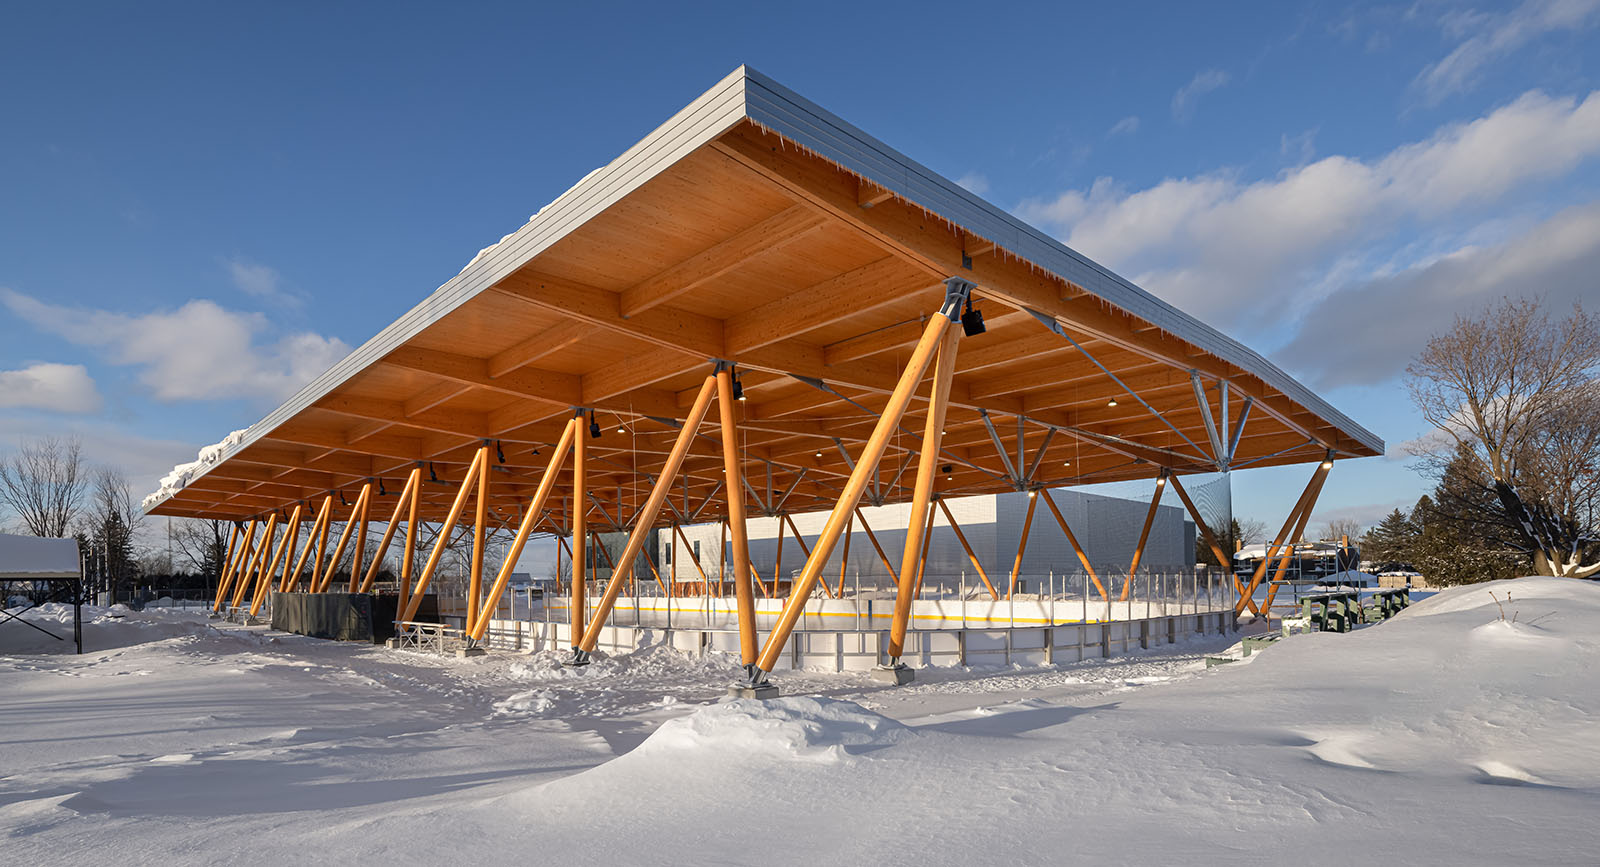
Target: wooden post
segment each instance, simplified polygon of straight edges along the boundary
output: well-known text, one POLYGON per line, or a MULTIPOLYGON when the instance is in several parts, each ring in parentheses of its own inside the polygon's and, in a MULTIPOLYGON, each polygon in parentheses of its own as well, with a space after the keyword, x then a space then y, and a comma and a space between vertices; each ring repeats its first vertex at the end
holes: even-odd
POLYGON ((283 535, 269 565, 260 575, 249 612, 250 617, 256 616, 267 598, 269 589, 273 583, 273 573, 277 571, 281 560, 287 566, 286 551, 292 553, 292 531, 297 527, 301 514, 301 506, 297 504, 288 523, 284 528, 283 535))
MULTIPOLYGON (((249 528, 242 542, 228 559, 227 564, 219 581, 213 607, 214 613, 219 611, 228 590, 231 586, 234 576, 243 560, 245 551, 249 549, 256 525, 256 519, 252 519, 249 528)), ((236 523, 234 533, 234 541, 238 541, 239 535, 239 528, 236 523)))
POLYGON ((420 468, 414 468, 408 476, 406 484, 397 501, 378 546, 375 550, 373 560, 356 592, 364 593, 371 592, 399 521, 416 485, 420 483, 420 468))
POLYGON ((758 659, 758 669, 769 673, 775 666, 790 635, 803 613, 806 601, 851 512, 856 508, 870 478, 874 475, 891 436, 898 430, 899 424, 921 380, 931 364, 955 318, 959 316, 959 295, 954 307, 949 297, 940 315, 931 318, 844 487, 801 574, 798 586, 794 588, 758 659))
POLYGON ((892 662, 897 662, 902 654, 913 601, 921 580, 927 539, 931 534, 932 511, 930 501, 938 469, 940 447, 960 332, 948 326, 940 337, 940 345, 936 357, 908 525, 908 533, 903 555, 887 654, 892 662))
MULTIPOLYGON (((1318 485, 1319 480, 1324 477, 1332 465, 1331 451, 1328 457, 1317 467, 1298 501, 1289 514, 1271 546, 1265 551, 1265 555, 1253 574, 1251 580, 1241 594, 1241 600, 1235 606, 1236 615, 1244 610, 1244 601, 1250 599, 1264 576, 1271 560, 1276 559, 1283 541, 1298 519, 1300 513, 1318 485)), ((1264 607, 1260 609, 1261 616, 1267 616, 1269 611, 1264 607)))
POLYGON ((1167 468, 1161 468, 1156 481, 1156 488, 1140 534, 1139 540, 1132 558, 1128 574, 1119 597, 1119 601, 1128 601, 1130 590, 1158 509, 1167 478, 1167 468))
POLYGON ((459 519, 476 478, 477 473, 486 470, 482 461, 484 454, 480 449, 469 467, 436 540, 433 548, 400 619, 404 621, 412 620, 430 583, 434 572, 449 542, 450 536, 459 519))
POLYGON ((1109 595, 1105 587, 1101 582, 1078 541, 1059 510, 1048 490, 1044 488, 1041 492, 1047 506, 1071 545, 1085 570, 1104 600, 1109 600, 1109 595))
POLYGON ((578 420, 570 419, 549 459, 546 470, 527 509, 523 520, 514 538, 475 624, 471 626, 471 638, 475 641, 483 640, 489 623, 497 609, 499 600, 509 582, 514 566, 539 519, 550 496, 573 443, 581 434, 578 420))
POLYGON ((1007 599, 1012 598, 1017 590, 1020 570, 1030 535, 1032 522, 1037 503, 1037 490, 1029 492, 1028 504, 1009 581, 1007 599))
POLYGON ((330 560, 326 565, 326 571, 322 574, 321 582, 317 589, 318 592, 326 592, 331 585, 338 564, 344 550, 357 524, 357 520, 368 499, 372 483, 367 483, 363 487, 355 503, 330 560))
POLYGON ((357 593, 362 578, 361 567, 364 561, 371 503, 371 482, 368 482, 364 492, 366 496, 360 507, 359 514, 359 526, 355 534, 349 588, 350 593, 357 593))
POLYGON ((246 571, 236 578, 231 607, 238 607, 241 603, 252 579, 265 564, 268 551, 271 547, 279 515, 275 511, 269 518, 260 541, 246 571))
POLYGON ((411 581, 414 565, 418 510, 422 484, 420 467, 414 467, 410 475, 406 536, 403 548, 400 573, 398 583, 397 618, 402 620, 407 619, 404 613, 408 610, 411 593, 411 581))
MULTIPOLYGON (((586 632, 587 618, 586 582, 589 569, 588 534, 586 519, 588 505, 586 480, 587 468, 586 453, 587 431, 579 430, 573 445, 572 494, 574 505, 571 522, 573 575, 571 580, 569 604, 569 624, 574 647, 586 632)), ((581 411, 577 416, 581 429, 583 416, 581 411)))
POLYGON ((914 591, 912 595, 913 600, 920 597, 926 569, 928 553, 931 543, 936 513, 931 507, 928 512, 918 563, 917 574, 914 591))
MULTIPOLYGON (((331 527, 332 514, 331 509, 333 497, 331 493, 326 496, 324 509, 326 516, 322 523, 320 532, 318 536, 316 550, 313 561, 313 568, 308 588, 309 592, 321 592, 321 575, 324 555, 327 541, 331 527)), ((308 537, 308 546, 311 541, 308 537)))
POLYGON ((1267 598, 1261 608, 1262 616, 1270 618, 1271 606, 1279 586, 1278 582, 1282 581, 1289 562, 1293 558, 1297 540, 1301 539, 1305 528, 1328 474, 1324 473, 1321 479, 1317 481, 1315 488, 1301 510, 1294 532, 1289 538, 1288 545, 1280 562, 1272 583, 1269 586, 1267 598))
POLYGON ((298 535, 303 515, 303 503, 296 505, 294 518, 288 528, 289 536, 287 549, 287 555, 284 559, 282 574, 278 583, 278 587, 281 592, 287 585, 291 563, 294 559, 294 553, 298 540, 298 535))
POLYGON ((866 520, 864 515, 859 507, 854 512, 854 517, 861 522, 869 540, 878 555, 890 577, 892 582, 898 583, 898 574, 877 539, 872 529, 866 520))
MULTIPOLYGON (((1175 491, 1179 496, 1195 523, 1197 528, 1219 563, 1219 568, 1223 569, 1232 580, 1241 597, 1244 592, 1244 584, 1239 581, 1232 568, 1233 560, 1221 547, 1213 532, 1206 523, 1176 474, 1170 474, 1169 479, 1175 491)), ((1259 611, 1252 599, 1243 596, 1249 609, 1259 615, 1259 611)), ((1236 551, 1240 541, 1236 540, 1236 551)))
POLYGON ((990 593, 992 600, 998 600, 999 596, 983 566, 943 499, 939 499, 938 503, 946 518, 974 568, 990 593))
MULTIPOLYGON (((284 587, 284 592, 292 592, 297 588, 304 564, 312 552, 320 532, 324 541, 326 537, 325 529, 331 518, 332 495, 326 496, 307 538, 306 543, 284 587)), ((307 586, 310 591, 314 592, 316 588, 314 583, 317 565, 314 565, 313 582, 307 586)), ((318 554, 318 563, 321 561, 318 554)))
POLYGON ((774 573, 770 596, 778 595, 784 542, 784 535, 786 528, 783 516, 781 514, 777 517, 778 529, 777 544, 774 573))
POLYGON ((477 495, 475 503, 474 530, 468 593, 467 625, 469 629, 478 621, 482 591, 482 575, 486 538, 487 507, 489 495, 490 447, 486 441, 480 448, 480 470, 477 481, 477 495))
POLYGON ((582 643, 574 648, 585 656, 593 651, 598 641, 600 628, 611 611, 624 584, 624 572, 629 573, 655 522, 695 438, 698 428, 707 414, 718 381, 714 373, 707 376, 654 486, 636 518, 633 530, 597 608, 595 617, 584 632, 582 643))
POLYGON ((851 542, 853 534, 854 514, 852 513, 847 523, 843 537, 843 541, 837 593, 831 595, 841 599, 844 595, 844 589, 849 560, 851 542))

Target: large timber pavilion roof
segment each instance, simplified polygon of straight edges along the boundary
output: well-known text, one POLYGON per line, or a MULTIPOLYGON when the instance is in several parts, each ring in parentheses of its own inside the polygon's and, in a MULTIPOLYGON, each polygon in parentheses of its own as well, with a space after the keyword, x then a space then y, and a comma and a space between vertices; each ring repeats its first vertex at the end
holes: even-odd
MULTIPOLYGON (((239 519, 262 516, 333 494, 349 496, 376 479, 394 494, 414 467, 425 466, 420 520, 441 520, 484 441, 495 447, 489 512, 507 521, 525 509, 545 463, 536 453, 556 442, 576 408, 592 409, 602 435, 587 441, 589 524, 624 526, 645 498, 714 359, 733 362, 745 395, 738 422, 751 514, 827 508, 833 504, 926 322, 944 300, 946 277, 969 280, 988 329, 962 340, 951 388, 937 491, 944 496, 1153 477, 1162 466, 1177 474, 1382 454, 1383 443, 1264 358, 754 71, 741 67, 607 166, 589 175, 412 309, 259 422, 186 483, 148 506, 151 514, 239 519)), ((661 521, 720 515, 723 456, 714 408, 676 483, 661 521)), ((928 392, 924 384, 866 495, 876 503, 909 499, 928 392)), ((551 529, 563 527, 574 498, 558 484, 550 506, 551 529)))

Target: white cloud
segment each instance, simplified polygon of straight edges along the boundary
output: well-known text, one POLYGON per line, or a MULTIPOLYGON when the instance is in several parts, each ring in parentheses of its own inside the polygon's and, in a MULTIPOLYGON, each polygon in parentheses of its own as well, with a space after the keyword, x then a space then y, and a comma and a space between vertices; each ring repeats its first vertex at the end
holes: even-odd
POLYGON ((229 311, 208 300, 192 300, 175 310, 133 314, 53 305, 14 291, 0 289, 0 302, 35 327, 79 345, 97 348, 112 363, 139 368, 139 380, 151 389, 157 399, 168 401, 244 398, 282 400, 349 353, 349 346, 339 339, 308 333, 290 334, 260 345, 256 339, 270 330, 268 320, 260 314, 229 311))
POLYGON ((287 290, 282 287, 280 274, 272 267, 236 258, 225 262, 235 286, 249 296, 296 307, 302 305, 304 300, 299 294, 287 290))
POLYGON ((974 172, 969 172, 956 180, 957 185, 980 197, 989 191, 990 184, 985 174, 974 172))
POLYGON ((85 366, 55 363, 36 363, 19 370, 0 371, 0 408, 15 409, 39 409, 64 413, 91 413, 100 410, 103 400, 85 366))
POLYGON ((1110 138, 1122 135, 1131 135, 1139 130, 1140 122, 1139 116, 1129 116, 1123 118, 1113 125, 1107 132, 1106 137, 1110 138))
POLYGON ((1098 179, 1087 192, 1072 189, 1052 199, 1023 201, 1017 214, 1059 234, 1074 248, 1119 270, 1181 308, 1227 324, 1244 318, 1263 325, 1294 309, 1281 301, 1291 295, 1302 304, 1316 299, 1303 291, 1311 275, 1363 243, 1389 239, 1400 220, 1424 223, 1458 216, 1463 208, 1491 202, 1530 182, 1561 176, 1600 152, 1600 91, 1579 102, 1532 92, 1472 122, 1443 127, 1427 140, 1406 145, 1368 162, 1336 154, 1283 172, 1272 178, 1247 183, 1230 171, 1166 181, 1131 193, 1109 179, 1098 179))
POLYGON ((1514 52, 1540 36, 1553 32, 1584 29, 1593 25, 1600 10, 1600 0, 1527 0, 1512 11, 1497 14, 1452 10, 1441 17, 1440 24, 1448 36, 1461 40, 1447 56, 1423 69, 1412 84, 1429 103, 1436 104, 1447 96, 1469 90, 1476 85, 1485 66, 1514 52))
POLYGON ((1173 118, 1180 122, 1186 122, 1193 117, 1199 97, 1204 94, 1215 90, 1230 82, 1229 73, 1215 69, 1209 69, 1200 72, 1189 82, 1177 90, 1173 97, 1171 107, 1173 118))
MULTIPOLYGON (((193 443, 145 437, 100 418, 67 420, 23 413, 0 415, 0 454, 22 442, 44 436, 74 435, 81 440, 85 463, 115 467, 123 472, 136 499, 157 488, 159 479, 177 462, 192 460, 198 446, 193 443)), ((166 523, 153 519, 146 524, 146 536, 159 535, 166 523)))
POLYGON ((1281 362, 1306 376, 1315 386, 1379 383, 1399 373, 1431 335, 1447 330, 1457 313, 1471 313, 1507 295, 1538 295, 1556 315, 1563 315, 1573 301, 1595 299, 1595 275, 1600 272, 1600 201, 1562 212, 1518 236, 1493 246, 1461 248, 1428 264, 1363 282, 1333 293, 1311 309, 1306 317, 1307 326, 1279 353, 1281 362))

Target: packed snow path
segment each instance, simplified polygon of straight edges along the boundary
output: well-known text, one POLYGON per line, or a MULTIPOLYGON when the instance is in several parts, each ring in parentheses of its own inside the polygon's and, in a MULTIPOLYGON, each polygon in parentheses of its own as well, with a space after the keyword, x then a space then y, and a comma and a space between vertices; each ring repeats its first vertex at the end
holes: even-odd
POLYGON ((1191 863, 1595 863, 1600 805, 1600 586, 1567 580, 1524 579, 1447 591, 1387 623, 1347 635, 1297 635, 1242 663, 1205 670, 1200 656, 1222 648, 1201 642, 1123 659, 1030 670, 926 671, 914 686, 888 690, 849 675, 789 675, 779 702, 717 702, 735 662, 649 651, 568 671, 550 653, 451 660, 214 625, 180 612, 99 616, 86 627, 86 655, 65 656, 38 633, 13 627, 0 633, 0 838, 7 863, 76 863, 107 856, 129 864, 300 863, 394 858, 401 863, 564 859, 574 863, 1063 863, 1177 859, 1191 863), (1504 623, 1489 591, 1512 596, 1504 623))

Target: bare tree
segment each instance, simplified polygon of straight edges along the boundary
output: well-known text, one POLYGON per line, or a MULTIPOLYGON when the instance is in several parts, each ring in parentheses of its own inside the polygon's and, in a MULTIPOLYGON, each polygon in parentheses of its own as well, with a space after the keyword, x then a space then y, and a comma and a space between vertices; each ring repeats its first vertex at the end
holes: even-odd
POLYGON ((1352 539, 1358 539, 1362 534, 1363 526, 1359 521, 1349 518, 1337 518, 1329 521, 1324 527, 1324 539, 1336 542, 1346 536, 1352 539))
POLYGON ((0 501, 16 513, 28 532, 36 536, 62 538, 67 536, 80 510, 88 479, 82 464, 81 443, 77 437, 47 437, 22 442, 16 452, 0 463, 0 501))
POLYGON ((90 500, 90 518, 97 525, 105 523, 115 517, 131 536, 136 536, 146 520, 141 506, 133 495, 126 477, 118 467, 100 466, 91 473, 92 489, 90 500))
POLYGON ((1269 531, 1265 522, 1257 519, 1240 519, 1236 522, 1238 526, 1238 537, 1243 544, 1251 544, 1268 541, 1267 536, 1269 531))
POLYGON ((230 538, 231 523, 221 520, 186 519, 174 526, 173 541, 177 548, 178 559, 210 582, 214 582, 220 578, 230 538))
POLYGON ((1424 452, 1425 466, 1437 475, 1465 449, 1481 461, 1505 525, 1541 574, 1583 577, 1600 572, 1600 541, 1579 507, 1593 500, 1596 464, 1600 462, 1600 435, 1594 419, 1600 375, 1600 320, 1575 305, 1570 316, 1554 322, 1538 300, 1505 300, 1476 317, 1458 317, 1449 332, 1433 337, 1408 370, 1410 394, 1422 415, 1448 438, 1436 451, 1424 452))

